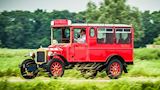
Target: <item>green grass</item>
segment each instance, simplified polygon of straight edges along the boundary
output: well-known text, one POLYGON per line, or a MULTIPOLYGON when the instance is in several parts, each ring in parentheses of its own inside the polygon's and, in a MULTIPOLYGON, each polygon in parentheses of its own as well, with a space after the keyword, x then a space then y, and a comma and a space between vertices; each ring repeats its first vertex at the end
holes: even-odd
POLYGON ((160 49, 156 49, 146 48, 138 48, 140 49, 135 49, 134 51, 134 55, 135 61, 136 59, 145 60, 160 60, 160 49))
POLYGON ((139 61, 141 60, 137 60, 137 62, 136 60, 134 65, 129 67, 129 73, 126 75, 136 77, 138 76, 149 77, 160 77, 160 60, 149 60, 151 61, 143 60, 139 61))
MULTIPOLYGON (((33 51, 35 50, 25 49, 0 49, 0 90, 45 90, 43 89, 52 90, 160 90, 160 50, 156 49, 152 49, 140 48, 141 49, 137 49, 133 50, 135 51, 134 58, 135 58, 134 62, 134 65, 129 65, 128 68, 128 72, 130 73, 125 74, 123 73, 121 78, 117 80, 109 80, 109 82, 95 82, 97 81, 91 82, 82 82, 70 81, 70 79, 83 80, 85 80, 80 73, 80 72, 74 69, 68 70, 66 70, 64 75, 62 78, 54 79, 49 79, 49 81, 44 81, 38 78, 36 78, 30 81, 20 82, 13 82, 7 81, 9 77, 13 77, 15 76, 19 78, 20 74, 18 66, 26 57, 23 57, 28 53, 33 51), (135 76, 138 80, 134 80, 135 76), (144 81, 140 79, 145 79, 145 81, 144 81), (137 77, 142 77, 144 78, 139 78, 137 77)), ((106 75, 105 70, 104 72, 98 73, 98 74, 94 80, 106 80, 106 75)), ((47 75, 41 72, 39 76, 47 76, 47 75)))
POLYGON ((0 68, 0 77, 5 76, 19 76, 19 70, 18 66, 22 61, 23 60, 27 57, 24 57, 25 55, 31 51, 32 51, 34 50, 24 49, 0 49, 0 65, 1 63, 0 68))
MULTIPOLYGON (((140 48, 141 49, 137 49, 133 50, 135 51, 134 57, 135 55, 134 65, 130 65, 128 68, 129 72, 128 74, 123 74, 124 77, 128 76, 131 77, 141 76, 148 77, 160 77, 160 54, 159 56, 160 50, 156 49, 152 49, 140 48)), ((23 57, 30 52, 32 52, 35 50, 25 49, 0 49, 0 64, 1 62, 0 69, 0 77, 9 76, 20 76, 20 74, 18 66, 26 57, 23 57)), ((82 76, 79 71, 73 69, 71 70, 66 70, 64 76, 65 77, 70 78, 82 78, 82 76)), ((98 73, 97 78, 106 78, 106 74, 105 71, 101 73, 98 73)), ((40 73, 40 75, 48 76, 46 74, 40 73)))
POLYGON ((0 83, 0 90, 45 90, 43 89, 52 90, 159 90, 160 88, 160 81, 154 81, 156 82, 148 81, 141 81, 141 82, 125 80, 112 80, 108 82, 82 82, 64 81, 60 81, 53 79, 52 81, 52 79, 48 82, 44 82, 40 80, 34 79, 36 80, 31 81, 21 82, 9 82, 6 80, 1 80, 0 83))

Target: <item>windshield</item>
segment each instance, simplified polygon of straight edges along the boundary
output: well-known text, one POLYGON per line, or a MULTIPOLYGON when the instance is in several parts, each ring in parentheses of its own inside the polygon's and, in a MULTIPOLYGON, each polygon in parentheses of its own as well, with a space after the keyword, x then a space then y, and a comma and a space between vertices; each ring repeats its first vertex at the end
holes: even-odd
POLYGON ((70 41, 70 28, 68 27, 61 27, 59 28, 53 28, 52 33, 53 33, 52 36, 53 34, 52 38, 53 36, 53 41, 56 41, 58 43, 69 43, 70 41))

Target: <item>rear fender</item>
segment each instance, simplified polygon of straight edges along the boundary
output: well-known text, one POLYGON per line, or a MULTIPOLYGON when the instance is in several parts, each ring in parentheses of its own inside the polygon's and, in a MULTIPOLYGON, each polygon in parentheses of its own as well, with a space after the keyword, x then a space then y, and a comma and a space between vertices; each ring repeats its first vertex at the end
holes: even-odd
POLYGON ((125 73, 128 73, 127 68, 126 70, 127 65, 122 57, 118 55, 113 55, 109 56, 106 60, 106 63, 98 70, 101 71, 106 68, 111 60, 115 58, 119 58, 117 59, 120 60, 120 61, 123 65, 123 69, 125 73))

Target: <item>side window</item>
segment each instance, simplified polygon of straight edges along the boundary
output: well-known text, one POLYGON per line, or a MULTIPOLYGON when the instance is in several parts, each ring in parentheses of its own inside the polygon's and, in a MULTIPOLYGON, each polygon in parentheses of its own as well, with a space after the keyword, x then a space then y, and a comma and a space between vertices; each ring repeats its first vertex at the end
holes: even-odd
POLYGON ((86 29, 84 28, 74 28, 73 31, 74 29, 74 33, 73 42, 76 43, 86 43, 86 29))
POLYGON ((113 29, 111 28, 98 28, 97 42, 103 44, 103 43, 106 44, 113 44, 113 40, 114 42, 113 37, 113 29))
POLYGON ((117 28, 116 31, 116 43, 119 44, 127 44, 131 43, 131 33, 130 28, 117 28))
POLYGON ((74 28, 74 38, 77 38, 75 39, 80 38, 80 30, 82 29, 78 28, 74 28))
POLYGON ((91 28, 90 31, 90 37, 94 37, 95 36, 95 32, 94 28, 91 28))
POLYGON ((69 40, 70 36, 70 29, 66 28, 65 31, 65 38, 68 38, 69 40))
POLYGON ((61 41, 62 36, 62 32, 61 28, 53 28, 56 30, 53 30, 53 38, 57 40, 59 44, 60 42, 61 44, 62 39, 61 41))

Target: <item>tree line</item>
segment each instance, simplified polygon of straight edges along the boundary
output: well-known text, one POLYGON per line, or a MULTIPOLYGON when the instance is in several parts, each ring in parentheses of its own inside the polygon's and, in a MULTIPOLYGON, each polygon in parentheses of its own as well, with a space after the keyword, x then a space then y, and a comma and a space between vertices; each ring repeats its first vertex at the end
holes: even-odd
POLYGON ((105 23, 126 24, 131 24, 134 26, 135 30, 135 47, 143 47, 147 44, 150 44, 154 42, 154 41, 159 42, 160 26, 160 11, 156 11, 152 12, 148 11, 142 12, 137 9, 139 8, 133 7, 128 6, 130 5, 126 5, 126 0, 104 0, 104 1, 100 3, 99 7, 96 6, 94 2, 88 2, 87 7, 87 9, 81 12, 76 13, 74 12, 70 12, 67 10, 60 11, 56 10, 54 10, 51 12, 47 12, 44 10, 38 9, 33 12, 27 11, 16 10, 14 11, 6 11, 0 12, 0 47, 2 48, 6 47, 7 48, 37 48, 41 45, 47 47, 50 43, 50 21, 54 19, 68 19, 72 20, 73 23, 77 22, 92 23, 105 23))

